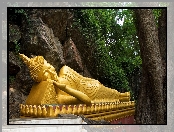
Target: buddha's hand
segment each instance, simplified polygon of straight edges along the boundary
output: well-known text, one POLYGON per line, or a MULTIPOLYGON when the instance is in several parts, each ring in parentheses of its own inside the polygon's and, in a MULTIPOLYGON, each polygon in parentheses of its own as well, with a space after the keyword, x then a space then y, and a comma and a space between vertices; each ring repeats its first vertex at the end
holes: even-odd
POLYGON ((55 86, 61 90, 66 89, 66 85, 64 84, 62 84, 53 80, 52 81, 55 86))
POLYGON ((91 104, 91 100, 86 94, 82 92, 69 87, 67 85, 59 83, 55 81, 53 81, 53 83, 55 87, 56 88, 57 88, 74 97, 87 104, 91 104))
POLYGON ((53 84, 57 83, 56 84, 58 89, 59 87, 61 89, 66 87, 66 85, 64 84, 62 84, 56 81, 51 79, 47 79, 47 81, 53 84))

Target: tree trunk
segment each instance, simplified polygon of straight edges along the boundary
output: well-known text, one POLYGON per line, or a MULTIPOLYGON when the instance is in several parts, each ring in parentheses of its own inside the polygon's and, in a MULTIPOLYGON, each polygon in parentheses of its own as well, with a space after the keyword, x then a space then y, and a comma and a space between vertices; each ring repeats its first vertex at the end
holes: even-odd
POLYGON ((159 41, 160 51, 162 59, 164 62, 165 64, 166 62, 166 56, 167 58, 166 53, 167 53, 166 48, 167 43, 166 42, 166 37, 167 33, 166 35, 167 31, 166 33, 167 29, 167 10, 165 9, 163 9, 161 13, 161 15, 158 20, 159 24, 158 25, 158 31, 159 41))
POLYGON ((159 43, 160 51, 162 59, 163 69, 164 67, 163 82, 163 92, 164 102, 164 106, 165 122, 167 122, 167 108, 166 110, 167 106, 167 64, 166 66, 167 62, 167 9, 163 9, 161 13, 161 16, 159 18, 158 23, 159 21, 158 27, 158 31, 159 43))
POLYGON ((140 49, 142 60, 142 82, 137 102, 136 109, 136 123, 139 124, 163 124, 165 123, 164 118, 164 111, 163 90, 163 76, 164 72, 162 62, 162 58, 160 52, 159 44, 158 31, 156 26, 154 17, 152 11, 152 9, 136 9, 134 10, 135 14, 135 19, 137 30, 140 45, 140 49))

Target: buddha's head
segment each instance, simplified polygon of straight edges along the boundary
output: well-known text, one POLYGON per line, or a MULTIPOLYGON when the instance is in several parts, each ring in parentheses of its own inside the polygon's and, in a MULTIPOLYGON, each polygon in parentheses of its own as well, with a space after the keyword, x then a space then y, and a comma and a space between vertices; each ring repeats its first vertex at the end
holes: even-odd
POLYGON ((44 56, 38 56, 31 58, 29 58, 23 54, 20 54, 20 56, 23 60, 25 64, 29 67, 30 73, 31 76, 33 80, 37 82, 46 81, 48 76, 49 76, 49 73, 47 73, 46 77, 45 75, 45 71, 48 70, 52 70, 50 71, 55 72, 55 68, 48 63, 47 62, 43 57, 44 56))

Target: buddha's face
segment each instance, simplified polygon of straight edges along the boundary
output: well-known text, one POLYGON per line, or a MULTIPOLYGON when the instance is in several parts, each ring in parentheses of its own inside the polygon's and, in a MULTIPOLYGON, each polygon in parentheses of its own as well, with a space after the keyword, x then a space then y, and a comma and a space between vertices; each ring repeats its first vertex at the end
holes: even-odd
POLYGON ((53 79, 52 76, 56 74, 57 76, 57 74, 54 67, 51 65, 45 60, 44 59, 44 63, 42 68, 38 74, 38 79, 39 77, 40 81, 46 81, 48 79, 53 79))
POLYGON ((43 69, 47 69, 53 72, 56 72, 54 67, 51 65, 45 60, 44 61, 43 69))
POLYGON ((24 55, 25 54, 20 54, 20 56, 29 68, 31 77, 37 82, 46 81, 47 79, 51 79, 58 80, 57 78, 57 74, 54 67, 47 62, 44 58, 43 56, 38 56, 31 58, 31 59, 24 55))

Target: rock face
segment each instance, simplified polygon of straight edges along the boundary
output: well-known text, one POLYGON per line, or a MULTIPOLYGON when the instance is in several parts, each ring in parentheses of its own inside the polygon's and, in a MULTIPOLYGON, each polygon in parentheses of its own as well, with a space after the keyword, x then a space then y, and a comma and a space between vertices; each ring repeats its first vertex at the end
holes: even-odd
POLYGON ((20 29, 17 25, 11 24, 9 24, 9 39, 8 43, 9 47, 8 46, 9 54, 9 61, 8 59, 9 64, 8 62, 9 66, 8 64, 9 75, 15 76, 19 71, 21 67, 20 66, 20 62, 18 56, 17 57, 16 52, 19 52, 20 48, 19 46, 19 42, 21 38, 21 33, 20 29))
POLYGON ((22 40, 21 40, 25 48, 23 50, 24 54, 25 54, 29 57, 31 57, 31 55, 40 55, 44 57, 48 62, 49 63, 55 67, 56 71, 57 71, 63 66, 65 61, 64 60, 63 56, 62 47, 59 40, 54 35, 52 29, 51 29, 45 24, 43 22, 41 19, 42 18, 32 18, 30 19, 30 23, 29 25, 25 25, 27 30, 23 33, 22 40))
POLYGON ((19 47, 18 43, 21 38, 21 33, 20 29, 17 25, 11 24, 9 24, 9 50, 11 51, 15 51, 15 52, 19 51, 19 47))
POLYGON ((9 42, 13 42, 17 41, 21 38, 21 34, 20 30, 18 26, 13 24, 9 24, 9 42))
POLYGON ((12 75, 16 75, 20 70, 20 64, 19 59, 12 53, 14 52, 9 52, 9 65, 8 66, 9 70, 9 74, 12 75))
POLYGON ((94 55, 96 51, 95 42, 94 43, 94 44, 89 46, 85 41, 85 38, 84 37, 79 30, 79 27, 78 26, 74 26, 74 27, 70 29, 70 31, 71 37, 77 48, 81 54, 81 58, 83 62, 84 67, 85 65, 84 72, 86 75, 87 73, 87 77, 94 77, 92 78, 98 79, 99 75, 98 76, 98 71, 96 65, 96 59, 98 58, 94 58, 94 55), (89 73, 91 74, 88 74, 89 73))
POLYGON ((30 73, 28 67, 24 66, 23 66, 20 71, 16 74, 16 79, 14 83, 13 84, 15 89, 16 89, 22 93, 23 94, 27 96, 28 94, 29 96, 29 93, 34 83, 34 82, 30 76, 30 73))
POLYGON ((76 69, 77 72, 83 72, 83 68, 82 61, 80 55, 80 54, 74 43, 70 37, 65 43, 64 46, 64 57, 66 61, 66 65, 70 66, 72 69, 76 69))
POLYGON ((10 86, 9 91, 9 113, 8 111, 9 115, 9 118, 19 118, 20 116, 20 107, 19 106, 22 102, 23 104, 26 98, 22 93, 10 86))
POLYGON ((65 41, 67 36, 67 32, 66 32, 67 30, 65 29, 70 28, 73 17, 73 15, 70 11, 69 9, 28 9, 24 11, 28 12, 27 13, 29 17, 34 18, 41 18, 44 23, 50 27, 48 28, 52 28, 54 35, 59 38, 60 41, 63 45, 62 41, 65 41))
POLYGON ((79 51, 71 38, 69 38, 65 43, 63 47, 64 47, 64 57, 66 61, 66 65, 70 67, 82 75, 86 77, 90 77, 90 78, 92 77, 90 73, 89 74, 88 70, 84 64, 84 62, 82 60, 81 55, 79 51))

